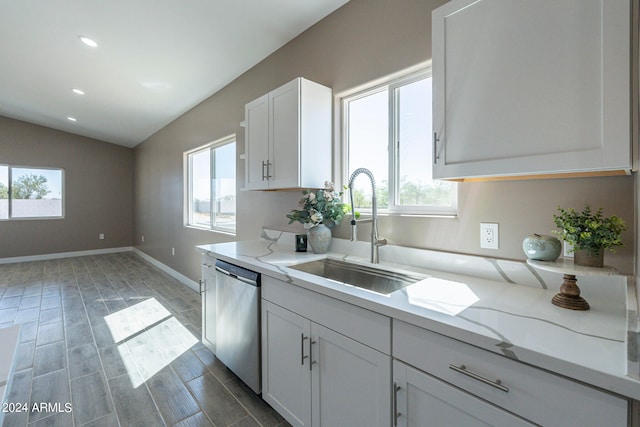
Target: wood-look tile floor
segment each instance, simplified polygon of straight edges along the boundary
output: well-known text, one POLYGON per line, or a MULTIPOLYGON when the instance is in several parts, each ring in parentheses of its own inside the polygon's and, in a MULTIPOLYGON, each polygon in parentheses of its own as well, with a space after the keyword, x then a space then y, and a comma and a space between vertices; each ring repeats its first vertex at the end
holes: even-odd
POLYGON ((5 413, 4 427, 49 426, 74 427, 149 426, 231 426, 238 427, 261 426, 289 426, 283 419, 240 381, 201 343, 201 302, 198 294, 132 253, 122 253, 0 265, 0 327, 21 324, 20 343, 8 402, 13 412, 5 413))

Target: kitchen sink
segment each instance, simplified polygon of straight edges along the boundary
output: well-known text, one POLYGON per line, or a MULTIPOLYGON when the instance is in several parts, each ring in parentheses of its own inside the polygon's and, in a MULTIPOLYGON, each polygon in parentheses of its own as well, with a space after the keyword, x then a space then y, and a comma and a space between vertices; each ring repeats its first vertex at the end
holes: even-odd
POLYGON ((289 266, 289 268, 304 272, 342 283, 354 286, 385 295, 389 294, 426 278, 428 276, 417 273, 413 274, 400 273, 334 259, 328 258, 289 266))

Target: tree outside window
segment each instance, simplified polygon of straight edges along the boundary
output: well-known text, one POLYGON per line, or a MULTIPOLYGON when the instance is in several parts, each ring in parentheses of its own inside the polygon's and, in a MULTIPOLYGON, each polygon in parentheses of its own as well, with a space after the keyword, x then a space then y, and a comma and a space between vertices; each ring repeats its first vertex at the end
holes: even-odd
POLYGON ((0 169, 0 219, 37 218, 59 218, 63 216, 63 170, 50 168, 32 168, 3 165, 0 169))
MULTIPOLYGON (((451 215, 457 212, 457 197, 456 184, 432 179, 431 79, 430 73, 422 72, 343 98, 345 171, 348 178, 355 169, 362 167, 371 170, 376 180, 376 194, 379 210, 391 213, 451 215)), ((368 181, 356 179, 353 191, 355 208, 364 211, 371 208, 371 188, 368 181)))

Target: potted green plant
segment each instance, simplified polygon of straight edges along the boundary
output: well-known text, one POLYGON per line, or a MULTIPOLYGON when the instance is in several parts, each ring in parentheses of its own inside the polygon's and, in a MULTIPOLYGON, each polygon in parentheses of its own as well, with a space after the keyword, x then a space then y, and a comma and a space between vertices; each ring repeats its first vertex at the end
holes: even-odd
POLYGON ((342 203, 341 198, 342 192, 339 193, 335 191, 333 182, 325 181, 325 188, 314 191, 310 190, 303 190, 303 196, 299 202, 300 209, 295 209, 286 215, 289 220, 289 224, 297 221, 303 224, 308 230, 308 237, 310 246, 315 253, 324 253, 328 248, 331 238, 331 228, 340 224, 345 213, 350 211, 349 205, 342 203))
POLYGON ((566 209, 558 207, 559 214, 553 216, 555 225, 561 229, 552 232, 574 247, 574 264, 593 267, 603 267, 604 250, 615 252, 614 248, 622 246, 622 232, 628 228, 623 220, 616 216, 604 217, 602 207, 594 212, 588 204, 580 212, 572 208, 566 209))

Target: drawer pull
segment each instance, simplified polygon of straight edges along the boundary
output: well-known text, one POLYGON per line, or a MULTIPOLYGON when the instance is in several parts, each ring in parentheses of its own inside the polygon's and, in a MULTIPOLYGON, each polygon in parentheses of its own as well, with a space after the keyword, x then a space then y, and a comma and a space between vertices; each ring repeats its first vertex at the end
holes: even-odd
POLYGON ((468 370, 467 370, 465 365, 456 366, 450 363, 449 368, 455 371, 479 381, 498 389, 506 393, 509 393, 509 388, 503 385, 502 384, 500 378, 495 381, 490 380, 468 370))

